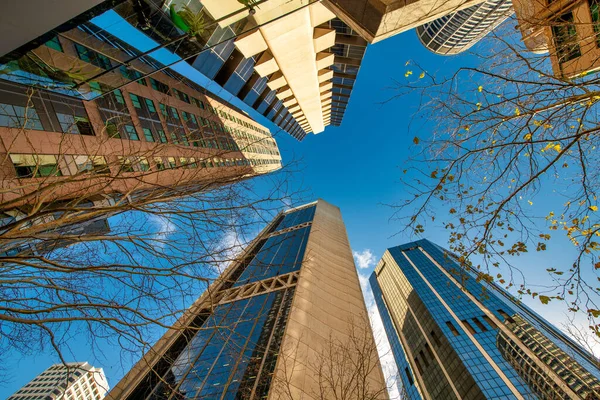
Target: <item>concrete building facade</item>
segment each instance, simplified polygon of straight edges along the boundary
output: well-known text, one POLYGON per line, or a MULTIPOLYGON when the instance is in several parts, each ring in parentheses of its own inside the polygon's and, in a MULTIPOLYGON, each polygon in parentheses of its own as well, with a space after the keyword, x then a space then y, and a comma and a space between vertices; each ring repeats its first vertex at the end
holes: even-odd
POLYGON ((336 126, 341 123, 367 42, 340 20, 320 2, 269 0, 258 5, 250 15, 247 7, 236 1, 169 0, 165 2, 148 1, 146 3, 146 17, 141 20, 133 5, 126 3, 116 8, 117 12, 135 26, 143 29, 146 19, 152 20, 151 26, 143 32, 161 44, 168 38, 174 40, 181 35, 170 18, 171 7, 178 10, 187 5, 206 20, 204 32, 192 41, 181 42, 168 47, 200 72, 262 114, 298 140, 302 140, 308 132, 319 133, 330 124, 336 126))
POLYGON ((377 265, 370 281, 399 372, 405 396, 411 399, 600 399, 600 371, 593 357, 571 339, 495 284, 490 284, 475 271, 463 269, 453 254, 425 239, 388 249, 377 265))
MULTIPOLYGON (((321 200, 279 214, 250 244, 179 320, 111 391, 107 398, 123 400, 165 398, 307 399, 334 398, 331 390, 335 389, 324 384, 323 366, 328 364, 326 357, 332 345, 349 341, 352 331, 365 329, 364 346, 374 348, 375 344, 341 214, 338 208, 321 200)), ((387 399, 387 391, 376 351, 366 358, 351 357, 347 362, 357 362, 366 366, 359 378, 363 389, 375 399, 387 399)), ((348 385, 355 385, 356 381, 345 381, 338 370, 336 378, 348 385)), ((352 398, 362 398, 358 389, 352 398)))
POLYGON ((57 364, 51 366, 7 399, 8 400, 102 400, 108 391, 109 387, 106 377, 102 368, 97 368, 92 366, 86 362, 75 363, 57 364))

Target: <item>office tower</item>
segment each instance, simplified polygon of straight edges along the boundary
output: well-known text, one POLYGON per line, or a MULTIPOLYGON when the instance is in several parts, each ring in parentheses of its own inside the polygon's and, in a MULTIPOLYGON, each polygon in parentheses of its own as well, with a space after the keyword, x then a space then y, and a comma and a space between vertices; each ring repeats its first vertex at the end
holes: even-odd
POLYGON ((7 399, 8 400, 99 400, 104 398, 109 388, 109 386, 102 368, 96 368, 85 362, 76 363, 56 364, 51 366, 7 399))
POLYGON ((341 123, 367 43, 339 19, 320 2, 282 1, 263 2, 254 9, 255 13, 249 16, 247 7, 236 1, 209 1, 169 0, 165 2, 148 0, 144 2, 145 9, 141 10, 136 4, 124 3, 114 10, 159 43, 175 39, 181 35, 170 16, 170 8, 180 9, 185 5, 202 15, 205 21, 203 33, 193 40, 181 41, 168 47, 203 74, 265 116, 298 140, 302 140, 309 132, 319 133, 330 124, 336 126, 341 123))
MULTIPOLYGON (((212 95, 182 75, 166 69, 147 78, 142 76, 164 67, 151 57, 139 57, 126 67, 118 63, 141 54, 127 44, 90 23, 84 23, 77 28, 64 33, 24 56, 5 65, 0 86, 0 132, 2 161, 0 172, 2 220, 13 225, 28 216, 31 208, 42 203, 37 216, 53 219, 61 209, 77 207, 79 211, 103 207, 108 210, 117 204, 165 195, 170 191, 188 194, 276 170, 282 165, 277 143, 267 129, 230 104, 212 95), (101 95, 91 102, 82 99, 101 95), (39 86, 48 90, 30 90, 39 86), (81 84, 73 89, 72 82, 81 84)), ((19 228, 7 231, 4 227, 3 240, 19 234, 19 228)), ((74 222, 83 219, 81 213, 74 222)))
MULTIPOLYGON (((359 349, 374 349, 375 345, 344 225, 338 208, 321 200, 279 214, 247 247, 177 322, 113 389, 107 396, 112 399, 203 398, 269 399, 334 398, 328 390, 333 390, 322 378, 332 372, 333 378, 353 388, 357 384, 376 399, 388 399, 384 380, 376 351, 366 354, 359 349), (335 372, 327 356, 332 346, 360 337, 360 348, 350 348, 347 367, 335 372), (348 381, 342 374, 346 371, 357 371, 358 380, 348 381), (352 331, 367 332, 362 336, 352 336, 352 331)), ((339 368, 343 364, 332 364, 339 368)))
POLYGON ((598 37, 600 18, 600 3, 594 0, 572 0, 556 2, 548 2, 540 0, 514 0, 513 4, 525 45, 531 51, 542 54, 548 52, 552 65, 554 75, 566 78, 572 78, 598 70, 600 66, 600 51, 598 37))
POLYGON ((421 42, 428 50, 441 55, 454 55, 463 52, 475 44, 493 30, 511 15, 513 14, 512 0, 489 0, 484 2, 445 16, 417 27, 416 32, 421 42))
POLYGON ((600 399, 600 372, 593 357, 560 331, 495 284, 487 282, 484 275, 478 275, 476 271, 462 268, 454 255, 426 240, 421 240, 388 249, 376 267, 370 281, 378 308, 384 324, 407 398, 420 399, 486 398, 491 399, 600 399))

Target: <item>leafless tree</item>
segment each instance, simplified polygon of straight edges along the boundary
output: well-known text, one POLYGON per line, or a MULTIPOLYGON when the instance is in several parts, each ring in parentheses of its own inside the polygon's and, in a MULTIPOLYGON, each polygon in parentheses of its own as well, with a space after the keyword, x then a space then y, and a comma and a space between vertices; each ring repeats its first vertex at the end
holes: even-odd
MULTIPOLYGON (((598 168, 598 107, 600 78, 594 74, 583 74, 569 79, 553 71, 549 58, 574 47, 572 36, 553 53, 537 54, 527 50, 514 30, 516 19, 511 19, 476 48, 476 62, 448 74, 423 70, 415 60, 406 64, 405 78, 394 82, 398 93, 390 102, 409 94, 416 95, 420 100, 411 128, 419 132, 414 138, 414 150, 401 179, 407 189, 405 199, 395 205, 394 219, 403 222, 405 229, 417 234, 426 233, 429 225, 440 224, 448 230, 450 248, 462 263, 470 263, 481 272, 478 278, 497 282, 523 296, 533 296, 545 304, 553 300, 564 300, 571 311, 587 313, 595 333, 599 332, 595 319, 600 316, 597 271, 600 265, 597 252, 600 248, 600 223, 598 198, 599 182, 595 172, 598 168), (529 251, 543 252, 552 247, 556 252, 571 242, 576 252, 573 262, 558 268, 532 267, 550 275, 547 286, 525 280, 521 270, 515 265, 514 258, 529 251)), ((572 23, 547 20, 544 29, 570 32, 572 23)))
MULTIPOLYGON (((9 135, 31 154, 18 160, 4 136, 2 183, 0 209, 4 218, 0 233, 0 328, 0 353, 16 357, 43 351, 55 352, 62 362, 70 361, 72 344, 86 339, 91 350, 102 356, 102 347, 108 343, 137 358, 214 280, 248 240, 283 207, 303 200, 304 193, 288 185, 297 163, 272 174, 261 175, 265 166, 251 163, 244 154, 270 148, 262 135, 210 134, 199 128, 194 132, 187 126, 176 132, 166 130, 168 136, 185 142, 153 143, 147 146, 113 137, 112 129, 119 131, 126 122, 120 120, 99 130, 92 147, 82 134, 56 134, 59 150, 52 164, 39 155, 34 137, 43 133, 29 127, 27 107, 21 126, 10 130, 9 135), (177 159, 165 155, 165 146, 174 146, 185 156, 177 159), (87 152, 79 164, 73 149, 87 144, 87 152), (19 169, 24 158, 28 170, 15 174, 13 164, 19 169), (109 157, 104 146, 113 146, 109 157), (220 144, 208 147, 207 140, 220 144), (201 145, 191 147, 195 140, 201 145)), ((27 95, 32 98, 40 93, 29 89, 27 95)))
POLYGON ((300 393, 294 385, 294 379, 299 373, 309 377, 304 382, 308 390, 307 394, 316 399, 327 400, 371 400, 388 399, 388 389, 383 381, 380 362, 376 344, 373 338, 373 333, 369 324, 352 321, 349 325, 349 330, 346 335, 332 333, 321 343, 314 343, 310 346, 317 349, 310 361, 306 365, 296 359, 300 345, 300 341, 290 341, 282 344, 278 362, 279 373, 274 375, 270 396, 279 399, 299 400, 300 393))

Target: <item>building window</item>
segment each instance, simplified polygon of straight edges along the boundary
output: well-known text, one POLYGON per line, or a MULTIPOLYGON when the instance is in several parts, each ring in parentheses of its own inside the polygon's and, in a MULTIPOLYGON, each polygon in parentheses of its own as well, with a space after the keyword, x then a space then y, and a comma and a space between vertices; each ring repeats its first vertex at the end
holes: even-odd
POLYGON ((90 156, 83 155, 79 156, 72 156, 79 172, 91 172, 95 174, 107 174, 111 172, 104 157, 102 156, 90 156))
POLYGON ((113 122, 109 121, 106 121, 105 126, 107 134, 110 138, 121 138, 117 125, 113 122))
POLYGON ((57 157, 53 155, 14 154, 11 154, 10 157, 15 169, 16 173, 19 178, 39 177, 58 176, 63 176, 59 168, 58 169, 57 157))
POLYGON ((121 165, 121 172, 134 172, 134 169, 132 163, 130 159, 126 157, 119 156, 119 160, 121 165))
POLYGON ((405 373, 408 381, 410 385, 413 385, 414 383, 412 376, 408 368, 406 366, 405 371, 405 373))
POLYGON ((430 335, 435 345, 439 347, 441 344, 439 338, 433 329, 430 333, 430 335))
POLYGON ((146 141, 150 142, 154 142, 155 141, 153 136, 151 130, 147 128, 142 128, 146 141))
POLYGON ((136 81, 141 84, 145 86, 146 86, 146 83, 141 72, 131 68, 127 68, 126 66, 122 65, 119 69, 119 70, 123 76, 127 79, 131 81, 136 81))
POLYGON ((473 321, 482 332, 486 332, 488 330, 485 326, 480 320, 475 317, 472 318, 473 321))
POLYGON ((471 334, 475 334, 476 332, 475 330, 470 323, 466 320, 463 320, 461 321, 467 329, 471 334))
POLYGON ((504 318, 505 322, 512 323, 514 323, 515 322, 511 316, 507 314, 504 310, 500 309, 498 309, 497 312, 504 318))
POLYGON ((43 130, 42 124, 34 107, 30 106, 24 107, 10 104, 0 103, 0 126, 16 128, 21 128, 39 130, 43 130))
POLYGON ((136 109, 140 109, 142 108, 140 100, 138 96, 132 93, 129 93, 130 98, 133 104, 136 109))
POLYGON ((87 135, 93 136, 94 134, 92 127, 87 117, 74 116, 68 114, 56 113, 58 119, 63 133, 67 133, 87 135))
POLYGON ((189 162, 188 167, 191 168, 197 168, 197 166, 196 159, 193 157, 192 156, 189 160, 189 162))
POLYGON ((446 324, 447 326, 453 334, 455 336, 459 336, 459 332, 458 331, 450 321, 446 321, 446 324))
POLYGON ((139 137, 133 125, 125 125, 124 127, 127 134, 130 140, 139 140, 139 137))
POLYGON ((148 99, 144 99, 149 112, 154 113, 156 113, 156 109, 152 100, 148 99))
POLYGON ((180 165, 184 168, 188 168, 188 159, 184 157, 180 157, 179 159, 180 161, 180 165))
POLYGON ((482 317, 487 324, 493 329, 498 329, 497 325, 495 324, 493 320, 486 315, 485 315, 482 317))
POLYGON ((117 103, 124 105, 125 105, 125 102, 122 93, 119 89, 116 89, 112 92, 117 103))
POLYGON ((158 171, 159 170, 163 170, 166 168, 165 165, 164 161, 162 157, 154 157, 154 161, 156 165, 158 171))
POLYGON ((581 56, 580 46, 579 46, 576 26, 574 20, 573 12, 567 12, 555 20, 552 29, 556 50, 556 54, 560 64, 581 56))
POLYGON ((60 52, 63 52, 63 49, 61 44, 57 36, 54 37, 45 43, 46 46, 60 52))
POLYGON ((176 166, 176 161, 174 157, 167 157, 168 163, 169 168, 175 168, 176 166))
POLYGON ((150 165, 148 159, 145 157, 139 157, 138 161, 139 165, 140 171, 145 172, 150 170, 150 165))
POLYGON ((109 58, 97 52, 79 44, 75 42, 75 47, 79 58, 84 61, 106 70, 110 69, 112 66, 109 58))
POLYGON ((179 113, 178 115, 177 109, 171 106, 172 107, 169 107, 170 112, 172 117, 178 120, 180 120, 179 113))
POLYGON ((167 138, 164 131, 162 129, 158 129, 157 131, 159 136, 160 142, 163 143, 167 143, 167 138))
POLYGON ((164 94, 169 94, 169 86, 153 78, 149 78, 150 80, 151 87, 155 90, 156 90, 164 94))

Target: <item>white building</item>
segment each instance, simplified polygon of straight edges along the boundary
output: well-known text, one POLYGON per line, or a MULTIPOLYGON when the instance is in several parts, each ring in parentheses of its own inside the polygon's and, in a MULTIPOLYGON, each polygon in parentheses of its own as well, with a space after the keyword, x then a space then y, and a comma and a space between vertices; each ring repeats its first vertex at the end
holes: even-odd
POLYGON ((108 383, 102 368, 96 368, 85 362, 77 363, 56 364, 51 366, 7 399, 8 400, 100 400, 104 398, 109 388, 108 383))

